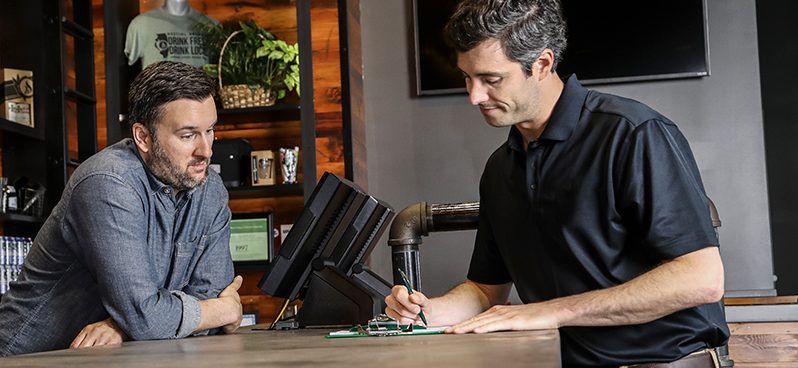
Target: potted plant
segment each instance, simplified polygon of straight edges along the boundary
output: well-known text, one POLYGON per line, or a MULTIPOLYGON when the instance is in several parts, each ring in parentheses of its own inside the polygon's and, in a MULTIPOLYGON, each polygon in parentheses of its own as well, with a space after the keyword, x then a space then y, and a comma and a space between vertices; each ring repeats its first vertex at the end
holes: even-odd
POLYGON ((235 108, 273 105, 277 99, 283 99, 289 92, 295 90, 299 96, 299 56, 297 44, 290 45, 259 26, 252 21, 241 21, 239 22, 204 26, 208 37, 210 49, 216 51, 218 58, 217 64, 206 64, 203 68, 206 73, 219 80, 221 100, 224 108, 235 108))

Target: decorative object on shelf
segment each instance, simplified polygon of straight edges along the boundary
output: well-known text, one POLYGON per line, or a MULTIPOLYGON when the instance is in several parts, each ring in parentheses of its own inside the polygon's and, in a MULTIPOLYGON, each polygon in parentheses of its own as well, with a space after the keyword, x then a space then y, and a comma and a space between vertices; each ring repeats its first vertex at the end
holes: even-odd
POLYGON ((207 64, 202 68, 210 75, 218 79, 221 100, 224 108, 241 108, 273 105, 277 100, 285 97, 288 92, 295 90, 299 96, 299 53, 297 44, 290 45, 276 37, 252 21, 243 21, 236 23, 226 23, 207 27, 207 31, 210 36, 210 48, 219 50, 218 64, 207 64))
POLYGON ((5 213, 16 213, 18 208, 18 200, 16 188, 12 185, 8 184, 8 179, 5 177, 0 177, 0 188, 2 191, 2 195, 0 195, 2 198, 2 203, 0 203, 0 212, 5 213))
POLYGON ((45 188, 40 186, 41 187, 26 187, 21 189, 19 193, 21 205, 20 213, 36 217, 41 217, 43 214, 43 206, 46 192, 45 188))
POLYGON ((252 147, 247 139, 239 138, 233 139, 219 139, 214 141, 213 150, 213 155, 211 158, 211 164, 217 166, 224 184, 227 188, 245 186, 249 175, 249 163, 252 147))
POLYGON ((252 175, 251 185, 255 186, 270 185, 275 184, 275 166, 274 153, 269 150, 260 150, 251 152, 251 171, 252 175))
POLYGON ((0 177, 0 213, 5 213, 7 208, 6 202, 7 198, 6 191, 6 187, 8 183, 8 178, 6 177, 0 177))
MULTIPOLYGON (((43 205, 45 198, 46 188, 40 184, 32 181, 27 176, 23 176, 14 181, 13 185, 7 185, 3 193, 3 201, 2 212, 9 213, 15 212, 35 217, 41 217, 43 213, 43 205)), ((5 178, 0 177, 0 183, 7 184, 5 178)))
POLYGON ((283 179, 283 184, 292 184, 297 182, 297 165, 299 149, 297 146, 292 148, 280 148, 280 153, 281 171, 283 179))
POLYGON ((10 121, 33 128, 34 127, 33 72, 28 70, 24 70, 5 68, 2 71, 3 83, 2 94, 2 109, 0 112, 0 116, 10 121))

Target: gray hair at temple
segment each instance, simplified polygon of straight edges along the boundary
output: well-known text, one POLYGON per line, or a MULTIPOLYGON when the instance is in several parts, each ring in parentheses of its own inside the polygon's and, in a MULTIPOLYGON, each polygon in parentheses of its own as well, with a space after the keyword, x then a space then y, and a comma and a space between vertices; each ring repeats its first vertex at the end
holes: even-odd
POLYGON ((567 45, 567 29, 563 16, 559 0, 463 0, 458 6, 445 27, 445 32, 457 52, 467 52, 489 38, 498 39, 508 59, 518 62, 529 76, 531 72, 531 66, 546 47, 554 52, 554 62, 551 69, 555 70, 567 45))
POLYGON ((200 102, 216 94, 216 85, 213 79, 199 68, 184 63, 168 61, 159 61, 148 66, 133 80, 128 93, 129 113, 128 120, 131 125, 138 122, 144 125, 154 135, 157 121, 159 121, 163 107, 170 102, 181 99, 188 99, 200 102))

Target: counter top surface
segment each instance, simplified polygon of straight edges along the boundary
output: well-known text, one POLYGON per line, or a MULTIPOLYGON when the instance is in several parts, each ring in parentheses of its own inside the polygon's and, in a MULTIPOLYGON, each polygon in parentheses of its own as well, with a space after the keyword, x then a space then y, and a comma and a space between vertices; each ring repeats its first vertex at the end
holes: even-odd
POLYGON ((46 352, 0 359, 1 367, 74 366, 83 368, 100 367, 210 367, 219 368, 251 366, 287 367, 312 366, 343 367, 458 367, 486 367, 500 364, 501 368, 524 367, 560 367, 559 336, 557 330, 455 335, 448 334, 386 337, 324 338, 331 329, 309 329, 286 331, 267 331, 250 328, 243 328, 236 334, 170 340, 126 342, 120 345, 46 352))

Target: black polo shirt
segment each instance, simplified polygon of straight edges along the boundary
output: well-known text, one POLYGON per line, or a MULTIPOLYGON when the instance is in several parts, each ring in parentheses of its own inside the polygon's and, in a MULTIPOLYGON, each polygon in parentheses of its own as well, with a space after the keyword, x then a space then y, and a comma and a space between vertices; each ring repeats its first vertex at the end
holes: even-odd
MULTIPOLYGON (((573 75, 566 82, 564 90, 542 135, 524 150, 521 133, 513 126, 507 141, 492 154, 487 163, 480 184, 480 221, 468 279, 485 284, 514 283, 522 302, 531 303, 619 285, 655 267, 662 262, 718 243, 712 226, 705 193, 695 161, 687 142, 673 122, 640 102, 585 89, 573 75)), ((564 327, 560 329, 563 365, 598 366, 675 360, 698 349, 724 344, 729 335, 721 304, 715 303, 681 311, 645 324, 608 327, 564 327)))

